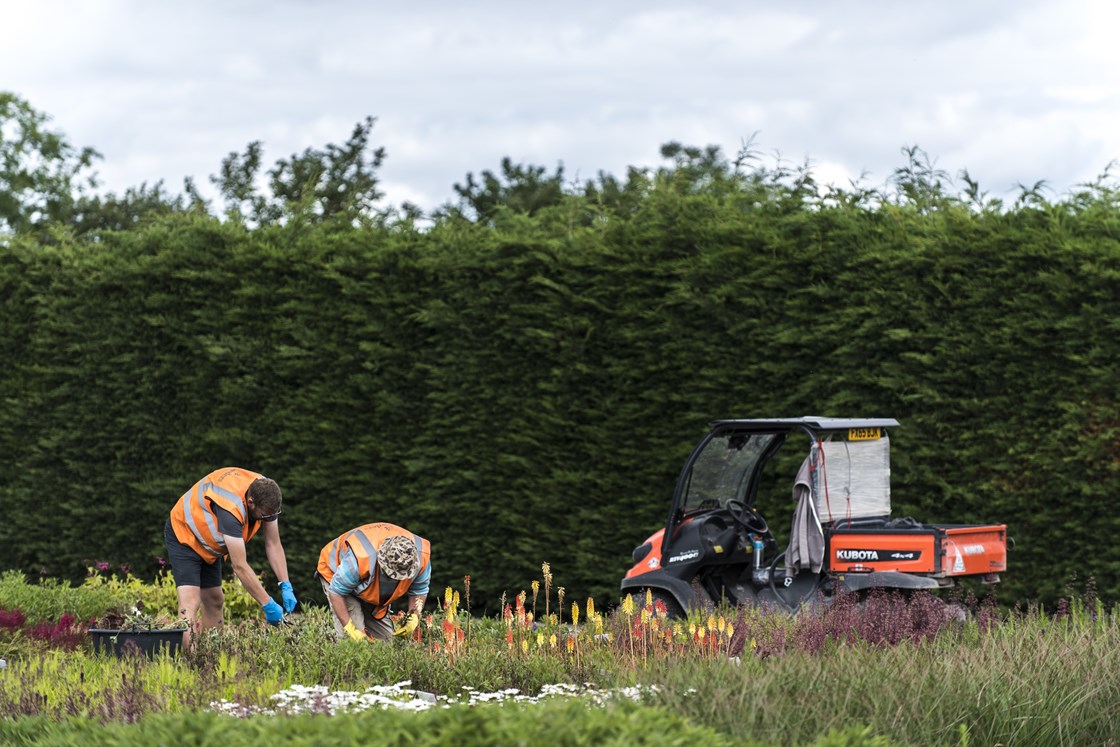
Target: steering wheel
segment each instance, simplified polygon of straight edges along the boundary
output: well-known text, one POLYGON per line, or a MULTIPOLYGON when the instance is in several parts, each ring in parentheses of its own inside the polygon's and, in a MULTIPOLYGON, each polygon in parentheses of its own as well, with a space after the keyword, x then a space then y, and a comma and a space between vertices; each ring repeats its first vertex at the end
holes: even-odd
POLYGON ((749 532, 765 535, 769 534, 768 524, 759 512, 752 507, 748 507, 744 502, 738 499, 731 499, 724 504, 734 520, 749 532))

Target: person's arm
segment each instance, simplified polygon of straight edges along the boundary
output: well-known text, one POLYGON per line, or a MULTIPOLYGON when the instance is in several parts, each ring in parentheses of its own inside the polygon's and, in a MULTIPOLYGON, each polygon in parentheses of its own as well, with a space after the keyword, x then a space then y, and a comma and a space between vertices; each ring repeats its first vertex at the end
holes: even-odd
POLYGON ((327 596, 329 604, 333 612, 345 628, 352 622, 349 612, 346 605, 344 596, 337 594, 332 591, 328 591, 327 596))
POLYGON ((263 522, 259 531, 263 538, 266 556, 278 582, 289 582, 289 577, 285 552, 281 542, 277 521, 263 522))
POLYGON ((290 613, 294 611, 298 603, 289 579, 284 549, 280 540, 278 525, 278 520, 263 522, 260 531, 264 539, 266 556, 278 580, 281 593, 282 605, 285 613, 290 613))
POLYGON ((431 562, 412 582, 408 591, 408 611, 418 616, 422 615, 427 596, 429 592, 431 573, 431 562))
POLYGON ((327 588, 327 598, 332 611, 343 626, 343 630, 351 639, 362 640, 365 636, 364 632, 359 630, 355 626, 346 605, 346 597, 353 593, 362 580, 359 572, 356 557, 348 547, 342 554, 339 563, 327 588))
POLYGON ((430 563, 411 583, 408 592, 407 614, 394 631, 394 637, 413 637, 419 625, 430 584, 431 567, 430 563))
POLYGON ((242 537, 225 534, 224 538, 226 547, 234 573, 243 585, 248 593, 260 604, 264 606, 273 601, 262 585, 247 561, 245 543, 242 537))
POLYGON ((426 595, 409 596, 408 608, 410 613, 416 614, 418 616, 422 615, 426 599, 426 595))

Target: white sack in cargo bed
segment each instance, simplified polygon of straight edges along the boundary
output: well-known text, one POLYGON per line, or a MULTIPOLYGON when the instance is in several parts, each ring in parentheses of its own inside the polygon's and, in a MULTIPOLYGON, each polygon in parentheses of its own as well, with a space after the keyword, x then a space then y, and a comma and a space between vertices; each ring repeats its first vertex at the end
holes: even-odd
POLYGON ((866 441, 823 441, 823 469, 819 469, 814 492, 815 505, 821 522, 827 522, 876 516, 890 516, 890 475, 889 438, 885 436, 879 439, 866 441), (827 494, 818 476, 822 470, 827 480, 827 494))

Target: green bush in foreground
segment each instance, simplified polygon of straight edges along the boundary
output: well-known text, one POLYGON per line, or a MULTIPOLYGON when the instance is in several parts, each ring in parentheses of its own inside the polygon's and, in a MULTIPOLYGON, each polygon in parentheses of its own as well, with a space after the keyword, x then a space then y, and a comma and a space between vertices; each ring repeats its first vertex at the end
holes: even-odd
MULTIPOLYGON (((547 744, 555 747, 595 745, 618 746, 764 747, 767 743, 752 740, 747 735, 731 737, 663 709, 624 701, 596 709, 576 700, 530 706, 495 705, 471 707, 460 706, 417 713, 378 711, 335 717, 312 716, 236 719, 211 713, 192 713, 152 716, 134 724, 101 725, 77 719, 55 722, 40 718, 0 723, 0 744, 31 747, 97 747, 101 745, 146 747, 156 744, 219 744, 225 747, 254 747, 263 743, 301 745, 382 743, 415 745, 496 745, 547 744)), ((890 747, 895 744, 882 737, 872 737, 868 728, 852 726, 804 744, 816 747, 890 747)))

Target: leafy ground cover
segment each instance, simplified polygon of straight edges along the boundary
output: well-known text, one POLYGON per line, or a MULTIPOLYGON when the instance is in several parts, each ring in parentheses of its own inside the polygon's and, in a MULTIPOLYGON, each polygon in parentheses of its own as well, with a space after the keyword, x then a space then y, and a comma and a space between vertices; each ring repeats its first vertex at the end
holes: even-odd
MULTIPOLYGON (((82 623, 70 622, 66 642, 33 632, 41 624, 61 626, 72 604, 87 604, 87 589, 21 582, 7 574, 0 582, 0 650, 8 665, 0 673, 0 744, 92 744, 160 741, 162 733, 198 734, 200 739, 256 740, 321 729, 323 740, 341 740, 376 721, 378 730, 424 745, 435 727, 449 734, 508 735, 576 744, 579 734, 598 743, 972 745, 1021 744, 1109 744, 1120 737, 1120 614, 1091 599, 1071 602, 1050 613, 1037 607, 1000 611, 990 605, 972 603, 970 617, 961 621, 932 597, 847 599, 816 616, 796 616, 745 609, 717 609, 672 621, 650 600, 629 598, 609 613, 567 600, 549 583, 513 597, 496 617, 472 617, 460 603, 460 592, 449 588, 412 640, 374 643, 335 640, 327 609, 311 607, 276 629, 254 616, 232 616, 222 630, 202 636, 194 650, 172 657, 106 656, 79 642, 82 623), (58 620, 39 620, 10 606, 10 600, 41 590, 55 600, 38 608, 63 609, 58 620), (109 725, 102 732, 81 724, 85 721, 109 725)), ((469 599, 469 579, 464 579, 462 599, 469 599)))

